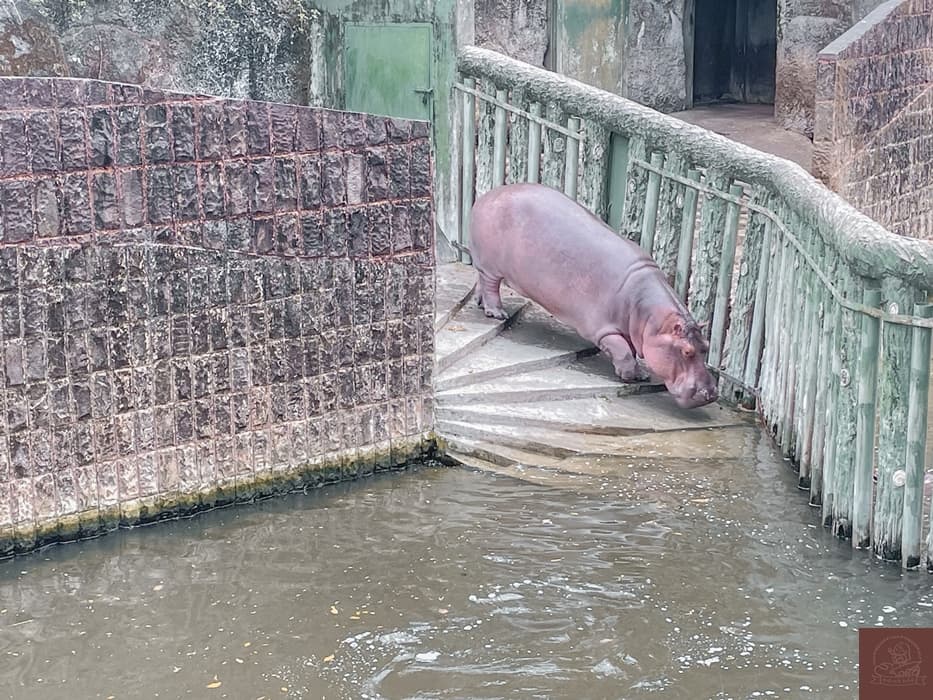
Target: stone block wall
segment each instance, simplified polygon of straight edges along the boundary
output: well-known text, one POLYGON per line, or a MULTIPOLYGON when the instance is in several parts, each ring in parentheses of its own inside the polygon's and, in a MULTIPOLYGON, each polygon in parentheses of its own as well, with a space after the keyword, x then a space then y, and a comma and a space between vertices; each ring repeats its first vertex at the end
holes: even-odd
POLYGON ((814 145, 814 173, 867 215, 900 235, 933 239, 933 61, 933 0, 894 0, 879 7, 819 55, 814 145))
POLYGON ((133 523, 400 464, 431 448, 434 281, 432 168, 427 124, 278 104, 201 97, 88 80, 5 78, 0 87, 0 555, 133 523))

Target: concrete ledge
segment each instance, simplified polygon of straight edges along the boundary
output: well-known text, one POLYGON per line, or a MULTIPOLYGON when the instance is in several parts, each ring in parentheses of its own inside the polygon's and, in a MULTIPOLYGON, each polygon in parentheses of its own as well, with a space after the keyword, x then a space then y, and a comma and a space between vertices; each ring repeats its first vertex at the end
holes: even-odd
POLYGON ((28 553, 50 545, 98 537, 118 529, 141 526, 164 520, 184 518, 225 506, 254 502, 266 498, 304 491, 335 483, 363 478, 380 472, 404 469, 412 464, 440 460, 437 438, 434 432, 361 450, 353 449, 327 454, 296 467, 272 468, 245 479, 233 479, 219 482, 210 488, 168 495, 161 494, 103 506, 83 511, 0 528, 0 559, 28 553))

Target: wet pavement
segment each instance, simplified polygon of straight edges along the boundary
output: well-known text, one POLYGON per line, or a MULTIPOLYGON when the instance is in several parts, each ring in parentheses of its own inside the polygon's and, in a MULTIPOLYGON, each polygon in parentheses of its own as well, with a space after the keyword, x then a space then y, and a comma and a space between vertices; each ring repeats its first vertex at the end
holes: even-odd
POLYGON ((928 575, 877 563, 816 527, 816 515, 796 497, 793 475, 755 431, 709 433, 714 458, 665 463, 652 459, 581 458, 574 472, 525 467, 511 476, 456 467, 422 468, 107 536, 0 563, 0 698, 50 700, 84 698, 499 698, 855 698, 858 626, 933 625, 933 593, 928 575))

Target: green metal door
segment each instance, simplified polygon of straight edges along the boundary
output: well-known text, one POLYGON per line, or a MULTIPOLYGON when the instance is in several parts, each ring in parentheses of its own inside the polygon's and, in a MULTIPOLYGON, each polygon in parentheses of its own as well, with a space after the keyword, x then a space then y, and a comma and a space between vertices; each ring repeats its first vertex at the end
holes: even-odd
POLYGON ((432 120, 433 111, 431 23, 381 24, 350 23, 345 26, 345 78, 347 110, 409 119, 432 120))

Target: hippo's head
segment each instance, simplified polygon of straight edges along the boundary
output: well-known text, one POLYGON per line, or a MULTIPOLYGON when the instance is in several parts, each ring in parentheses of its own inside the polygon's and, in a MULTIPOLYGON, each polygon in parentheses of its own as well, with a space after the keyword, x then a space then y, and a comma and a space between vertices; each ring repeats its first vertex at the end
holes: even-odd
POLYGON ((715 401, 718 397, 717 383, 707 368, 705 362, 709 347, 700 328, 693 319, 675 313, 670 315, 654 335, 647 332, 643 340, 642 355, 650 372, 661 379, 678 405, 683 408, 699 407, 715 401))

